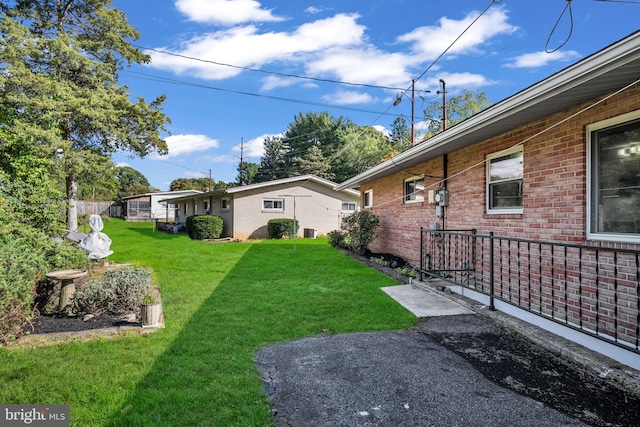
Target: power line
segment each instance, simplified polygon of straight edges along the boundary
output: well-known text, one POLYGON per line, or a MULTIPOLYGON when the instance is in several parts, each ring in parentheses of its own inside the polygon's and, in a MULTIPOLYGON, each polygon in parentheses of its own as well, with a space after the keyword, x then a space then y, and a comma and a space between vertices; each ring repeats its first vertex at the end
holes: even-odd
POLYGON ((254 68, 223 63, 185 55, 137 45, 131 45, 137 48, 148 50, 159 53, 182 58, 191 60, 201 62, 248 71, 281 76, 286 77, 307 80, 337 84, 388 90, 403 90, 403 88, 375 85, 369 84, 348 82, 336 80, 305 76, 266 70, 254 68))
POLYGON ((249 92, 223 88, 196 83, 156 76, 149 74, 125 70, 124 73, 128 73, 143 76, 138 78, 146 80, 161 82, 198 88, 218 91, 237 94, 262 98, 301 104, 336 109, 365 113, 369 114, 386 115, 397 117, 401 116, 399 115, 387 113, 388 109, 382 113, 374 111, 349 107, 310 101, 301 100, 290 98, 267 95, 249 92))

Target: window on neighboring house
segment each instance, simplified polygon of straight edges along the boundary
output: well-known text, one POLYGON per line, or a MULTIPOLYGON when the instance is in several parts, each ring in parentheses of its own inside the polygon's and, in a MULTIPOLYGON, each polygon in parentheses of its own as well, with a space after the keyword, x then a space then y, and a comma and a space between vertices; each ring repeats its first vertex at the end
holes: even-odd
POLYGON ((423 202, 424 200, 424 176, 417 176, 410 178, 406 179, 404 185, 404 199, 406 203, 423 202))
POLYGON ((363 205, 366 209, 373 206, 373 190, 368 190, 363 193, 363 205))
POLYGON ((598 240, 614 240, 628 242, 640 242, 640 110, 587 126, 588 152, 588 238, 598 240))
POLYGON ((210 202, 206 200, 204 201, 203 202, 203 212, 208 214, 210 206, 210 202))
POLYGON ((230 204, 229 199, 225 198, 222 198, 220 204, 221 202, 221 210, 224 211, 228 211, 230 208, 230 204))
POLYGON ((355 202, 342 202, 341 209, 344 212, 355 212, 357 209, 357 203, 355 202))
POLYGON ((505 150, 487 157, 487 213, 523 213, 523 154, 522 147, 516 147, 516 148, 505 150))
POLYGON ((273 211, 277 210, 280 211, 284 210, 284 199, 263 199, 263 210, 269 210, 273 211))

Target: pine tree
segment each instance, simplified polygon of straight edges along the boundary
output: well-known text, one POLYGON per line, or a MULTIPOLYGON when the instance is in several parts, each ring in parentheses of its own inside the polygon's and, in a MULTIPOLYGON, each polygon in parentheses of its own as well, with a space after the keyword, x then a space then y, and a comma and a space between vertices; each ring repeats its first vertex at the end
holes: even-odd
POLYGON ((160 96, 149 103, 139 97, 135 103, 130 101, 127 87, 118 84, 118 72, 132 64, 146 63, 151 59, 130 44, 140 37, 121 11, 111 7, 111 0, 18 0, 5 7, 7 14, 0 16, 0 103, 15 112, 10 121, 4 124, 14 136, 33 147, 33 151, 43 158, 51 158, 57 153, 62 153, 62 174, 65 180, 68 203, 67 212, 67 227, 71 230, 77 229, 77 213, 76 204, 79 176, 92 165, 84 161, 90 152, 103 155, 118 151, 126 151, 143 157, 152 152, 167 154, 167 144, 159 137, 169 119, 160 111, 165 96, 160 96))

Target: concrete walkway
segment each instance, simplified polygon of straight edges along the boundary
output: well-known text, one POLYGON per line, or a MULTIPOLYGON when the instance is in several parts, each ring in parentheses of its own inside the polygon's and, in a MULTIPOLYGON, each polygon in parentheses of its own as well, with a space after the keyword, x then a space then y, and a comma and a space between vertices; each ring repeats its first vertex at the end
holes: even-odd
POLYGON ((450 299, 429 290, 417 288, 411 285, 394 286, 381 288, 387 294, 419 318, 470 314, 474 314, 474 312, 455 302, 450 299))

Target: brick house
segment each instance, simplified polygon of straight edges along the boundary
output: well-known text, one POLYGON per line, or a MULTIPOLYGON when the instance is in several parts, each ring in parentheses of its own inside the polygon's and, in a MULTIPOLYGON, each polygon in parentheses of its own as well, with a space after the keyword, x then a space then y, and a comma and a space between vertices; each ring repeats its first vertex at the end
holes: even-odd
POLYGON ((369 249, 404 256, 426 275, 450 281, 453 289, 577 341, 640 369, 640 290, 638 284, 640 276, 640 32, 636 32, 498 103, 439 134, 341 184, 335 188, 360 188, 362 206, 377 213, 382 221, 378 236, 369 249))
POLYGON ((295 215, 299 225, 298 235, 304 236, 305 231, 314 235, 322 235, 339 228, 343 217, 356 211, 359 203, 359 193, 353 189, 334 190, 336 183, 311 175, 305 175, 236 187, 230 187, 170 200, 176 205, 176 222, 183 225, 188 216, 206 214, 220 216, 223 220, 223 229, 222 236, 239 240, 268 238, 267 226, 269 219, 288 218, 293 219, 295 215))

